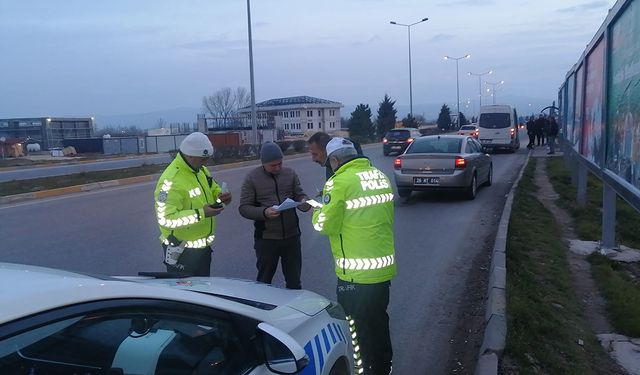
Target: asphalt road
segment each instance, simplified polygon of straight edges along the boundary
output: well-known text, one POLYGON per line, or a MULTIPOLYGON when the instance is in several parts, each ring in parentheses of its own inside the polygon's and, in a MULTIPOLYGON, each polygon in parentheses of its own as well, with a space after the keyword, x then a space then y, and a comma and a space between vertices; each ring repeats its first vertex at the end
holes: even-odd
MULTIPOLYGON (((523 148, 515 154, 493 154, 494 186, 480 189, 475 201, 467 201, 452 193, 414 193, 408 201, 396 197, 395 225, 398 277, 392 282, 391 299, 389 310, 394 351, 394 374, 440 374, 445 372, 450 351, 450 340, 454 330, 467 275, 474 265, 472 260, 493 237, 497 228, 492 224, 501 213, 505 198, 525 159, 527 150, 523 148)), ((154 183, 141 184, 23 203, 0 206, 2 221, 0 228, 0 260, 55 267, 69 270, 116 275, 132 275, 140 271, 164 271, 153 207, 154 183)), ((256 276, 252 223, 238 215, 237 206, 242 179, 252 166, 214 171, 214 177, 220 182, 225 180, 236 198, 219 218, 214 248, 213 275, 252 279, 256 276)), ((300 213, 303 248, 303 287, 334 299, 336 278, 327 239, 315 232, 310 223, 310 213, 300 213)), ((324 170, 305 157, 285 160, 285 165, 297 170, 306 193, 312 194, 324 184, 324 170)), ((392 179, 393 157, 383 157, 380 144, 365 147, 365 154, 392 179)), ((283 279, 279 271, 274 283, 283 287, 283 279)))
POLYGON ((0 182, 15 180, 22 180, 42 177, 59 176, 76 173, 109 170, 118 169, 141 166, 145 164, 159 164, 171 162, 171 158, 169 154, 159 154, 157 155, 147 155, 143 157, 132 157, 124 159, 99 161, 87 163, 82 163, 41 167, 35 167, 0 171, 0 182))

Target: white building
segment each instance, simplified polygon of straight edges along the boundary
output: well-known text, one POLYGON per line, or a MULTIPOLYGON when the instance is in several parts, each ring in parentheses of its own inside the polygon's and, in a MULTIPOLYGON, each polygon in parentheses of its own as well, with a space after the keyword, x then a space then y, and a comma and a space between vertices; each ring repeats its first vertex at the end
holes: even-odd
MULTIPOLYGON (((341 125, 340 108, 344 107, 341 103, 308 96, 297 96, 282 98, 272 99, 258 103, 256 103, 256 108, 259 128, 271 128, 280 129, 284 131, 285 136, 300 136, 306 134, 322 131, 329 133, 340 131, 341 125)), ((239 113, 242 117, 245 124, 250 124, 252 110, 251 106, 240 109, 239 113)))

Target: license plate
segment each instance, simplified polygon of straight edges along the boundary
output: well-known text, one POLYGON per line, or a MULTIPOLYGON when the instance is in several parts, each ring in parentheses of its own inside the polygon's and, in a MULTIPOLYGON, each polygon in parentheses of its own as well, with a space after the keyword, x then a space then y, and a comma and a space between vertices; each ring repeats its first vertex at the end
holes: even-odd
POLYGON ((480 139, 480 142, 483 143, 492 143, 492 139, 480 139))
POLYGON ((414 185, 439 185, 440 179, 439 177, 414 177, 414 185))
POLYGON ((400 149, 403 147, 399 146, 392 146, 391 149, 400 149))

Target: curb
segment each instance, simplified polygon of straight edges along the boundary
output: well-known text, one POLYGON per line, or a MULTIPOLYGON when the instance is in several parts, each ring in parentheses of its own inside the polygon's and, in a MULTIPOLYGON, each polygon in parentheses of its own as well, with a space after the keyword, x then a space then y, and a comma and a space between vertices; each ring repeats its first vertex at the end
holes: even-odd
POLYGON ((517 178, 509 192, 501 217, 492 252, 487 297, 485 317, 485 327, 483 339, 480 349, 477 363, 474 375, 498 375, 499 360, 502 356, 505 347, 507 330, 506 293, 506 244, 511 211, 515 192, 531 156, 530 150, 517 178))
MULTIPOLYGON (((152 175, 139 176, 114 180, 110 180, 81 185, 76 185, 67 187, 13 195, 5 196, 0 196, 0 205, 15 203, 31 200, 63 195, 91 191, 118 186, 129 185, 157 180, 161 174, 154 174, 152 175)), ((252 165, 258 166, 260 162, 257 158, 251 160, 241 161, 230 163, 209 166, 210 170, 214 172, 223 170, 252 165)), ((285 159, 295 159, 304 157, 308 157, 308 153, 303 152, 284 156, 285 159)), ((378 143, 362 145, 366 149, 375 147, 378 143)))

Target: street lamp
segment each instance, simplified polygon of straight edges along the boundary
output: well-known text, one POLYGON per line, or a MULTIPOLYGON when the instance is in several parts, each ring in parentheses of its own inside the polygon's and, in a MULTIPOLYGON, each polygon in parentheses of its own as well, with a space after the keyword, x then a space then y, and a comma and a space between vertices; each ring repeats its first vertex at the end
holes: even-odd
POLYGON ((496 104, 496 86, 504 84, 504 80, 499 81, 501 82, 485 82, 486 85, 492 86, 491 90, 491 94, 493 98, 493 104, 496 104))
POLYGON ((492 72, 494 71, 490 70, 482 73, 475 73, 469 72, 468 75, 471 76, 476 76, 478 77, 479 91, 479 109, 482 105, 482 93, 481 82, 482 76, 490 74, 494 73, 492 72))
POLYGON ((459 92, 459 60, 464 59, 470 58, 471 54, 467 54, 461 57, 456 57, 444 56, 445 61, 446 60, 455 60, 456 64, 456 76, 457 98, 457 122, 459 128, 461 126, 460 119, 460 108, 459 103, 460 105, 459 92))
POLYGON ((408 42, 409 50, 408 48, 409 66, 409 79, 410 101, 410 115, 412 116, 413 111, 412 108, 413 108, 412 103, 412 86, 411 63, 411 51, 410 30, 411 26, 424 22, 428 20, 426 17, 418 21, 411 24, 404 24, 398 23, 394 21, 390 21, 390 24, 399 26, 403 26, 407 27, 408 35, 408 42))
POLYGON ((251 22, 250 7, 250 0, 247 0, 247 8, 248 30, 249 53, 250 75, 251 106, 252 112, 251 118, 252 128, 252 142, 254 145, 258 145, 257 126, 257 114, 255 100, 255 95, 254 76, 253 65, 252 42, 251 22))

